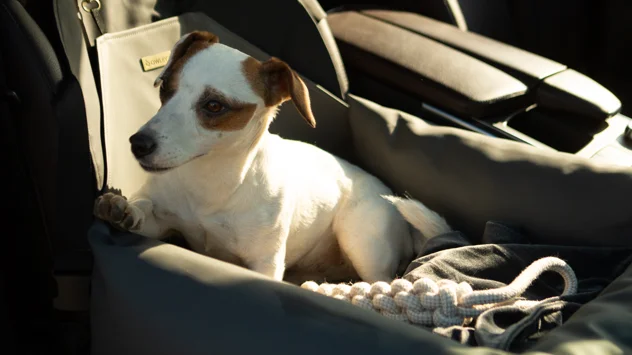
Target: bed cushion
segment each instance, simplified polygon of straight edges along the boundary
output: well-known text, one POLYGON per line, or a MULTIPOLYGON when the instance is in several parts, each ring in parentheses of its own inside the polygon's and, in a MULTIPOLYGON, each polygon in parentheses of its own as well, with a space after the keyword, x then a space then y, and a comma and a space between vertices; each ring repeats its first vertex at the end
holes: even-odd
POLYGON ((107 225, 97 222, 90 233, 90 241, 95 257, 95 270, 93 278, 91 314, 92 330, 91 355, 134 354, 262 354, 408 354, 424 349, 430 354, 449 353, 465 347, 448 339, 297 287, 293 285, 278 282, 242 268, 206 257, 176 246, 123 233, 113 234, 107 225))
POLYGON ((589 246, 593 245, 632 246, 632 168, 612 166, 564 153, 544 151, 524 144, 498 138, 492 138, 464 130, 447 127, 433 126, 412 115, 385 107, 353 95, 348 95, 350 122, 356 153, 365 168, 383 180, 399 193, 408 193, 446 217, 452 226, 469 236, 482 236, 486 221, 498 220, 524 229, 526 234, 536 243, 589 246))
MULTIPOLYGON (((115 231, 99 221, 92 228, 89 239, 96 258, 92 292, 92 354, 132 353, 137 354, 210 353, 250 354, 254 353, 349 354, 409 354, 421 351, 431 354, 508 354, 504 351, 483 347, 471 348, 425 329, 405 324, 289 284, 276 282, 256 273, 197 254, 177 246, 115 231)), ((451 128, 433 127, 412 116, 382 107, 356 97, 350 97, 350 113, 355 145, 363 164, 400 191, 407 191, 445 214, 454 226, 469 236, 482 236, 487 220, 502 220, 522 229, 534 243, 566 245, 591 245, 630 246, 632 221, 625 197, 632 194, 631 171, 594 163, 567 155, 546 153, 512 142, 488 138, 451 128)), ((631 350, 632 339, 628 334, 632 324, 632 269, 628 268, 595 299, 575 312, 567 323, 544 336, 532 349, 552 354, 586 354, 619 353, 631 350)))
MULTIPOLYGON (((413 353, 489 355, 510 353, 486 347, 469 347, 421 328, 396 321, 341 301, 314 293, 289 284, 277 282, 245 269, 206 257, 176 246, 123 233, 114 234, 104 223, 96 223, 90 233, 90 241, 96 257, 92 291, 92 355, 125 354, 253 354, 347 354, 351 353, 404 355, 413 353)), ((619 354, 632 352, 632 338, 629 331, 632 325, 632 267, 606 288, 598 298, 580 308, 567 323, 544 336, 527 354, 619 354)))

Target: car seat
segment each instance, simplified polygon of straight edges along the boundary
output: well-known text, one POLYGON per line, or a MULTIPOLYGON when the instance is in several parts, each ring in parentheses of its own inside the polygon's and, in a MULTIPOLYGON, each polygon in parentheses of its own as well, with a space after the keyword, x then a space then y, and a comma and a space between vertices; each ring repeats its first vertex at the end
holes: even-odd
MULTIPOLYGON (((66 339, 65 350, 80 351, 85 344, 71 337, 81 338, 86 330, 68 321, 89 308, 91 321, 91 354, 134 353, 241 353, 257 351, 287 353, 359 352, 396 354, 423 348, 434 353, 460 352, 465 348, 448 340, 283 283, 276 283, 254 273, 191 252, 179 246, 136 238, 130 233, 118 233, 92 218, 92 202, 102 188, 125 184, 125 171, 107 169, 119 163, 108 160, 108 143, 127 140, 125 134, 100 135, 110 122, 101 122, 102 94, 112 88, 97 85, 100 77, 89 36, 79 37, 86 29, 76 19, 81 3, 60 0, 55 3, 62 48, 55 50, 33 20, 17 1, 3 0, 1 50, 7 82, 3 103, 10 104, 15 131, 2 131, 17 139, 16 150, 29 178, 16 169, 12 183, 18 200, 25 205, 24 210, 10 210, 32 230, 18 229, 20 238, 12 239, 16 249, 35 244, 44 256, 22 249, 25 263, 42 266, 38 271, 12 267, 31 283, 29 288, 19 290, 25 309, 33 304, 33 297, 41 297, 41 312, 15 315, 21 330, 35 337, 34 320, 50 318, 50 309, 55 309, 55 321, 42 326, 49 338, 66 339), (23 198, 31 191, 35 198, 23 198)), ((126 20, 117 24, 123 5, 114 1, 103 4, 104 14, 112 19, 103 26, 112 35, 179 15, 198 12, 213 14, 212 28, 223 31, 227 42, 252 50, 254 55, 276 55, 287 61, 306 78, 320 128, 311 131, 297 118, 292 106, 284 106, 272 129, 285 136, 309 141, 364 166, 401 193, 408 192, 448 217, 456 227, 475 239, 487 220, 498 217, 527 227, 533 235, 551 243, 629 245, 632 219, 624 206, 632 191, 632 173, 627 169, 593 163, 565 154, 535 151, 527 146, 472 134, 457 129, 427 125, 420 118, 389 109, 346 92, 341 65, 329 57, 337 52, 321 38, 327 35, 326 22, 307 15, 308 2, 282 4, 289 12, 280 15, 268 2, 265 10, 255 3, 248 17, 236 1, 223 8, 204 2, 137 4, 157 11, 128 10, 126 20), (289 21, 279 36, 293 29, 288 42, 266 34, 263 25, 272 18, 289 21), (312 44, 301 44, 331 59, 310 62, 313 57, 278 43, 295 43, 301 38, 312 38, 312 44)), ((502 353, 489 349, 477 349, 482 353, 502 353)), ((33 342, 28 337, 19 346, 33 342)))

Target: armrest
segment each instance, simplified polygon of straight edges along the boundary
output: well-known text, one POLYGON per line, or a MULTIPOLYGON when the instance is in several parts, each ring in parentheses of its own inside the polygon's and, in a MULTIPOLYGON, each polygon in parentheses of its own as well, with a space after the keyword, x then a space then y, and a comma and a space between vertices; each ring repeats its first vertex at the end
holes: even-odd
POLYGON ((452 25, 419 15, 415 13, 383 10, 367 10, 360 13, 365 15, 438 41, 458 50, 478 58, 499 68, 515 77, 530 86, 549 76, 560 72, 566 69, 565 65, 553 61, 523 50, 471 32, 465 32, 452 25))
POLYGON ((369 10, 360 12, 362 15, 370 17, 437 41, 447 45, 461 52, 466 53, 502 70, 520 80, 535 92, 537 102, 540 107, 557 110, 601 120, 608 118, 618 113, 621 108, 621 103, 615 95, 595 81, 576 71, 569 69, 564 65, 551 60, 520 49, 471 32, 464 32, 453 26, 414 13, 383 10, 369 10))
POLYGON ((537 89, 536 95, 536 99, 538 106, 551 109, 599 119, 606 119, 620 112, 621 108, 621 101, 609 91, 595 81, 584 75, 571 69, 568 69, 550 76, 543 81, 537 89))
POLYGON ((346 66, 356 69, 375 77, 389 85, 413 95, 423 101, 437 104, 457 113, 475 117, 485 117, 511 112, 525 105, 527 86, 523 83, 504 72, 476 58, 436 41, 399 27, 356 12, 342 12, 328 15, 328 20, 333 33, 338 41, 346 66))

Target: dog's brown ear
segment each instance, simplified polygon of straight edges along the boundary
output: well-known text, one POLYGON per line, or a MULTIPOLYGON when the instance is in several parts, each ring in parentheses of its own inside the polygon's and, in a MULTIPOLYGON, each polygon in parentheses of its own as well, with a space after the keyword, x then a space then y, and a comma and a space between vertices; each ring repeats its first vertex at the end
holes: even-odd
POLYGON ((159 74, 154 83, 154 87, 158 87, 173 71, 175 63, 186 57, 190 57, 199 51, 211 45, 219 42, 219 38, 215 35, 209 32, 203 31, 193 31, 182 36, 174 46, 167 63, 164 68, 161 74, 159 74))
POLYGON ((266 91, 264 100, 267 106, 274 106, 282 103, 288 100, 292 101, 299 112, 310 126, 315 127, 316 122, 312 112, 311 107, 309 92, 304 82, 294 70, 292 70, 288 64, 274 57, 262 63, 261 71, 266 91))

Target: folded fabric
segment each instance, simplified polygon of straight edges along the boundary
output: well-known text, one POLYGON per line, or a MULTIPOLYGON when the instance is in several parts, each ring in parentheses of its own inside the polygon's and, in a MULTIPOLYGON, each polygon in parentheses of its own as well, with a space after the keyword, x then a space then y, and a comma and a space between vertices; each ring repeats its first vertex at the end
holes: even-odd
POLYGON ((530 244, 528 238, 517 229, 497 222, 488 222, 482 238, 484 244, 472 245, 462 233, 454 232, 432 238, 425 245, 418 258, 411 263, 403 278, 413 282, 423 277, 435 280, 448 279, 458 283, 467 282, 475 291, 506 286, 523 270, 534 261, 551 255, 565 260, 574 270, 578 280, 578 292, 573 295, 560 297, 564 286, 563 279, 552 273, 545 273, 535 281, 523 295, 526 300, 543 300, 535 306, 527 308, 511 305, 490 309, 479 316, 473 326, 454 326, 446 328, 436 328, 432 331, 464 344, 474 346, 486 346, 511 351, 525 351, 540 337, 569 319, 579 307, 593 299, 609 284, 626 269, 632 260, 632 248, 592 247, 562 246, 530 244))

